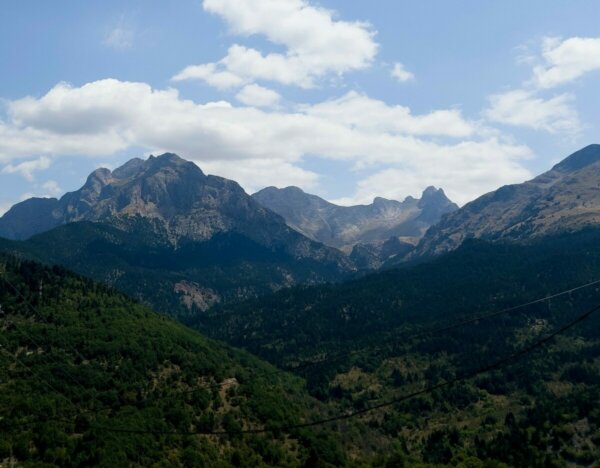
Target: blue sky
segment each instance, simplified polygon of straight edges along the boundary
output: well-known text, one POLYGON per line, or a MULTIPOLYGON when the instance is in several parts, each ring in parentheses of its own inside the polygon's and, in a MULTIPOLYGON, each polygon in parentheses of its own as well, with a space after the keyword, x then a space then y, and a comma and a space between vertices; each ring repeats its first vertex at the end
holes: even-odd
POLYGON ((422 2, 327 0, 218 0, 41 1, 25 0, 4 4, 0 24, 0 211, 28 196, 56 196, 79 187, 89 172, 99 166, 115 167, 129 158, 172 150, 209 172, 238 180, 250 193, 266 185, 295 185, 340 203, 367 203, 376 195, 398 199, 418 194, 428 185, 440 186, 460 204, 501 185, 519 182, 539 173, 578 148, 599 141, 600 56, 599 3, 580 0, 422 2))

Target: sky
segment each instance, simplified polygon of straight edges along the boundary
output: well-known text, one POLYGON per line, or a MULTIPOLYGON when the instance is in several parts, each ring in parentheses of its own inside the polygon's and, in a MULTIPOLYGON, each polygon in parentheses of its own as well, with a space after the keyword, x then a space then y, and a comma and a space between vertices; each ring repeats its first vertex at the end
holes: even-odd
POLYGON ((461 205, 499 186, 526 181, 583 146, 599 142, 600 118, 600 2, 585 0, 421 1, 375 0, 129 0, 47 1, 22 0, 2 4, 0 29, 0 213, 29 196, 57 196, 78 189, 96 167, 114 168, 132 158, 171 151, 197 163, 204 172, 234 179, 250 193, 267 186, 297 186, 340 204, 370 203, 375 196, 401 200, 410 195, 418 197, 427 186, 442 187, 450 198, 461 205))

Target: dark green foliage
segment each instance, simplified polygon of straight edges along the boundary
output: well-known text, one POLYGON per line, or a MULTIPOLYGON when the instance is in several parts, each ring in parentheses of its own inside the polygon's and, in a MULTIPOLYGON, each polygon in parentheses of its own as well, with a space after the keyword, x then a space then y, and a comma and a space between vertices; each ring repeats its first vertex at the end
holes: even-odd
POLYGON ((600 234, 593 230, 546 239, 528 246, 496 245, 470 240, 460 250, 432 262, 367 277, 347 284, 297 288, 241 304, 214 309, 194 325, 233 344, 244 347, 282 367, 294 369, 298 377, 281 372, 246 353, 232 350, 149 310, 118 293, 58 269, 2 257, 0 265, 37 310, 33 311, 4 284, 0 289, 0 302, 4 310, 0 358, 0 461, 8 457, 59 466, 103 465, 222 466, 391 467, 400 466, 520 467, 589 466, 600 458, 600 313, 526 359, 356 418, 304 429, 285 429, 288 425, 352 412, 460 377, 531 344, 598 302, 600 287, 593 287, 507 314, 435 333, 423 333, 470 317, 494 311, 600 278, 600 234), (106 426, 147 428, 160 434, 119 434, 101 430, 106 426), (228 431, 228 436, 171 436, 160 431, 228 431), (240 435, 241 428, 269 427, 268 435, 240 435), (304 384, 320 402, 306 394, 304 384), (33 375, 18 360, 35 370, 33 375))
MULTIPOLYGON (((307 378, 308 388, 314 396, 343 411, 358 410, 413 391, 455 379, 522 349, 600 302, 598 285, 492 318, 448 329, 448 325, 526 302, 600 278, 600 230, 589 230, 549 237, 524 246, 469 240, 459 250, 427 263, 381 273, 343 284, 293 288, 264 298, 214 309, 193 324, 217 338, 247 349, 283 368, 288 368, 307 378)), ((600 312, 569 333, 556 339, 548 348, 514 364, 398 404, 382 418, 375 413, 368 418, 369 441, 406 437, 408 455, 426 463, 472 466, 562 466, 566 463, 585 465, 592 459, 600 457, 598 411, 600 400, 600 312), (477 458, 493 464, 477 465, 477 458)))
POLYGON ((0 279, 0 299, 2 331, 0 335, 0 461, 10 459, 38 466, 214 466, 297 466, 321 447, 321 438, 315 435, 315 448, 303 438, 297 438, 298 451, 292 455, 285 447, 294 442, 293 438, 275 437, 270 434, 245 436, 235 434, 242 429, 294 424, 304 417, 319 418, 319 410, 304 391, 300 380, 278 371, 247 354, 209 340, 177 323, 155 313, 106 287, 74 275, 59 267, 48 268, 0 254, 0 274, 18 289, 17 294, 6 281, 0 279), (207 431, 230 431, 233 437, 219 437, 170 435, 159 433, 207 431), (115 433, 104 428, 141 429, 160 432, 156 434, 115 433))
POLYGON ((85 222, 70 223, 21 242, 0 239, 0 249, 46 263, 62 265, 74 271, 110 285, 168 315, 186 317, 198 315, 203 302, 184 304, 181 293, 176 290, 177 284, 190 283, 204 291, 208 290, 222 302, 236 301, 270 293, 285 285, 300 283, 314 283, 342 279, 342 271, 334 261, 319 261, 309 258, 294 258, 281 247, 268 247, 234 231, 217 234, 209 240, 201 241, 180 240, 176 246, 168 242, 167 235, 146 219, 131 218, 128 232, 106 224, 85 222))

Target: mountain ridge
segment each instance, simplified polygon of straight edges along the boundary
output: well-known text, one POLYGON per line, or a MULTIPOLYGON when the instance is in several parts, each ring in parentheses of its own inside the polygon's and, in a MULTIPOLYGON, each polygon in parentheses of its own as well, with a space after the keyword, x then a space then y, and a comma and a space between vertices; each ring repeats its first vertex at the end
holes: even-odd
POLYGON ((188 314, 192 303, 207 308, 210 303, 251 297, 296 284, 339 280, 355 270, 352 261, 343 253, 307 238, 286 225, 282 217, 262 206, 248 195, 236 182, 216 176, 206 175, 195 164, 170 153, 144 160, 133 159, 113 171, 103 168, 93 171, 79 190, 65 194, 60 200, 28 200, 16 205, 0 219, 0 234, 14 241, 1 241, 15 252, 22 252, 42 261, 60 264, 114 286, 136 297, 145 299, 158 310, 176 310, 178 302, 188 304, 188 314), (183 251, 197 263, 191 265, 183 251))
POLYGON ((435 255, 456 249, 465 239, 472 237, 495 241, 527 242, 534 238, 563 231, 576 230, 600 224, 600 145, 594 144, 585 147, 569 156, 546 172, 524 183, 504 186, 492 192, 485 194, 454 212, 448 214, 438 223, 430 228, 411 255, 413 257, 425 257, 435 255))
POLYGON ((291 186, 285 188, 267 187, 252 195, 255 200, 283 217, 289 226, 308 237, 356 256, 362 251, 371 251, 376 256, 382 254, 382 244, 393 239, 402 241, 404 246, 416 243, 430 225, 438 221, 442 215, 459 208, 448 199, 442 189, 431 187, 425 189, 420 200, 410 196, 401 202, 376 196, 370 205, 340 206, 308 193, 297 187, 291 186))

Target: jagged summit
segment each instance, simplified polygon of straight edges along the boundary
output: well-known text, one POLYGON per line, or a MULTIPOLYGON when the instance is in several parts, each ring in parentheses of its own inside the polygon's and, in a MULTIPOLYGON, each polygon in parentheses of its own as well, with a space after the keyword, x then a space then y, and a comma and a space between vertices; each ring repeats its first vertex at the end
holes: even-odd
POLYGON ((402 202, 381 197, 375 197, 371 205, 338 206, 315 195, 308 194, 296 187, 281 188, 269 187, 252 195, 259 203, 281 215, 290 226, 309 237, 331 246, 348 250, 355 245, 363 243, 378 243, 387 241, 391 237, 405 237, 415 239, 420 238, 428 227, 446 213, 454 210, 458 207, 446 198, 443 190, 428 186, 420 200, 409 196, 402 202))
MULTIPOLYGON (((112 172, 104 167, 92 172, 81 189, 66 194, 59 200, 36 201, 28 200, 16 205, 0 220, 0 236, 15 239, 24 239, 67 223, 82 221, 109 223, 125 230, 136 219, 146 219, 159 233, 175 243, 179 239, 206 240, 218 233, 235 231, 263 244, 272 245, 284 244, 290 232, 295 239, 297 235, 287 227, 281 218, 252 199, 236 182, 212 175, 205 175, 197 165, 170 152, 157 156, 151 156, 146 159, 134 158, 112 172)), ((300 250, 311 251, 305 245, 300 250)))

